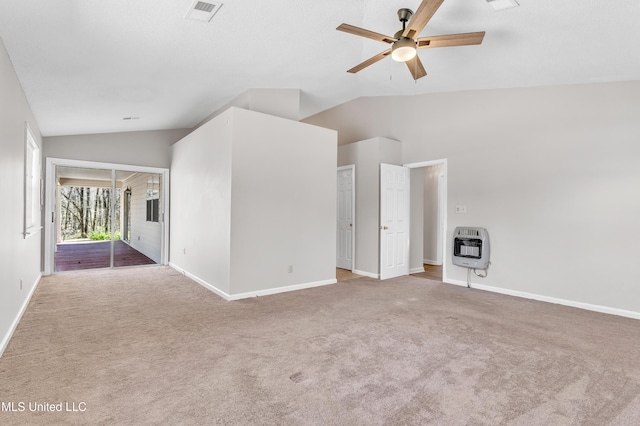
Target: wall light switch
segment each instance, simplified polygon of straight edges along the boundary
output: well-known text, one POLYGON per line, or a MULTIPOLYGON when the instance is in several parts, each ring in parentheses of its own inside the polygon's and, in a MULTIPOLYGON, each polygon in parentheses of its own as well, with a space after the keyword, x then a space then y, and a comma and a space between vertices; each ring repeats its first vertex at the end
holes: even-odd
POLYGON ((467 212, 467 206, 465 205, 457 205, 456 204, 455 209, 456 214, 466 214, 467 212))

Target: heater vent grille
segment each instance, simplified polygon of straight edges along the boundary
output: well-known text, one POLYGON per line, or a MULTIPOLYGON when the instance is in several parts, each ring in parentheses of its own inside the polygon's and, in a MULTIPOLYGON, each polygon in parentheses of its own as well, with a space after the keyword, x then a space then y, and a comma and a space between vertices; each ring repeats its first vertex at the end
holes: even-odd
POLYGON ((458 232, 457 235, 460 236, 479 236, 479 230, 475 228, 458 228, 458 232))

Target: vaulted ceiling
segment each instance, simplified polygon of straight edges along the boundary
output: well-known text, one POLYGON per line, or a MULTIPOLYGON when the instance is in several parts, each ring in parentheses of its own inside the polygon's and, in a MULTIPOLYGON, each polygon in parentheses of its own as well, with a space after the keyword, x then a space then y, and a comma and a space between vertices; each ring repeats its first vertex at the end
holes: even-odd
POLYGON ((249 88, 297 88, 302 90, 300 119, 360 96, 405 95, 452 91, 616 81, 640 79, 640 2, 592 0, 519 0, 520 7, 497 12, 484 0, 445 0, 420 36, 486 31, 483 45, 419 50, 419 55, 429 75, 415 82, 404 65, 387 58, 354 75, 345 71, 387 48, 386 44, 336 31, 335 27, 344 22, 392 36, 401 26, 395 13, 402 6, 415 10, 421 0, 271 0, 267 1, 227 0, 209 23, 183 19, 194 0, 1 0, 0 5, 0 34, 44 136, 193 127, 203 118, 249 88))

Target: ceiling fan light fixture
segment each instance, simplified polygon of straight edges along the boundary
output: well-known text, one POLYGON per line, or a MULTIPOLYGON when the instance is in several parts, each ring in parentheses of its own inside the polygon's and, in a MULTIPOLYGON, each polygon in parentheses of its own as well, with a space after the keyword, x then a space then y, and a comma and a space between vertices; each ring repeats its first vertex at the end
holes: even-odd
POLYGON ((407 38, 402 38, 393 43, 391 57, 392 55, 392 59, 398 62, 406 62, 414 58, 417 54, 416 47, 416 43, 413 39, 407 38))

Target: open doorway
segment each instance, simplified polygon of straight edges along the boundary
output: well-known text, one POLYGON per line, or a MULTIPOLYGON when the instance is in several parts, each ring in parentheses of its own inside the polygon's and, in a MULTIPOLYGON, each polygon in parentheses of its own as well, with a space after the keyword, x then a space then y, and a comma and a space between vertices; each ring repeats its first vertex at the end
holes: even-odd
POLYGON ((433 280, 444 281, 444 265, 446 261, 446 242, 444 237, 446 233, 447 173, 447 163, 446 159, 437 160, 404 165, 410 169, 411 183, 411 229, 410 258, 410 274, 433 280))
POLYGON ((51 218, 45 223, 45 273, 102 268, 108 268, 166 263, 167 242, 165 237, 168 223, 165 213, 167 193, 168 170, 152 168, 56 159, 47 159, 47 184, 46 217, 51 218))

